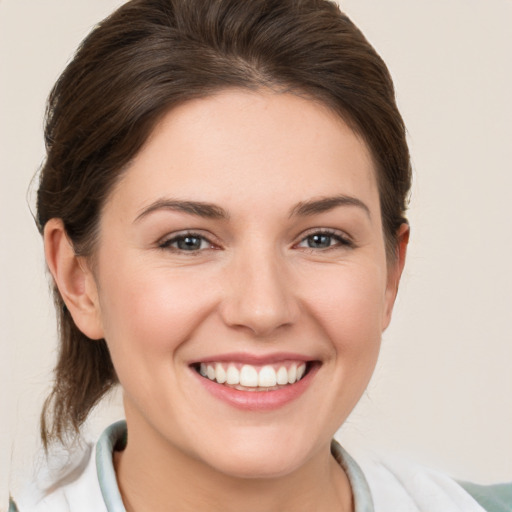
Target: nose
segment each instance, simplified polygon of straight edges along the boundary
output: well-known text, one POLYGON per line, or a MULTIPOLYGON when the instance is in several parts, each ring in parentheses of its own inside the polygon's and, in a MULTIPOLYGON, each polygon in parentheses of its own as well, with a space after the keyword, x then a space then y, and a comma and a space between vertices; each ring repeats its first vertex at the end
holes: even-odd
POLYGON ((297 320, 299 315, 299 303, 293 292, 293 283, 289 272, 286 268, 286 264, 271 250, 265 254, 260 251, 240 257, 230 265, 229 274, 224 281, 224 297, 220 309, 223 320, 230 327, 249 331, 256 337, 267 337, 271 336, 283 328, 292 326, 297 320))

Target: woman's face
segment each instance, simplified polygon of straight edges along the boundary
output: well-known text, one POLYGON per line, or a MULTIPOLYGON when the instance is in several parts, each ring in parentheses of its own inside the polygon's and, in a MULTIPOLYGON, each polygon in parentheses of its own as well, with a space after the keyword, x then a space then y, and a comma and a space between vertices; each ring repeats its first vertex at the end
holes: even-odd
POLYGON ((123 390, 131 443, 143 443, 148 453, 170 452, 234 476, 278 476, 294 471, 326 450, 332 436, 352 410, 367 385, 376 362, 382 332, 389 321, 399 275, 399 265, 387 265, 377 187, 373 164, 366 145, 336 116, 320 104, 293 95, 233 90, 178 106, 164 117, 114 190, 102 213, 94 279, 97 289, 98 325, 108 344, 123 390))

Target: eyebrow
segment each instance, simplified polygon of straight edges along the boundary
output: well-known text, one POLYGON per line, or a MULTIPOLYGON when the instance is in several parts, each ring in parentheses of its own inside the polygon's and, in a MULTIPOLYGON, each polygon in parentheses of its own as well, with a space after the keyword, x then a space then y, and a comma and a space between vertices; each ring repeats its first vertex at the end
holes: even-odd
MULTIPOLYGON (((228 219, 229 215, 224 209, 217 205, 211 203, 198 201, 188 201, 164 198, 157 200, 146 207, 138 214, 134 222, 137 222, 143 218, 156 211, 165 210, 177 211, 205 218, 216 219, 228 219)), ((291 209, 289 217, 304 216, 310 216, 326 212, 335 208, 342 206, 354 206, 361 209, 371 218, 370 211, 366 204, 360 200, 354 197, 343 195, 332 196, 300 202, 291 209)))
POLYGON ((296 205, 290 212, 290 217, 299 216, 310 216, 326 212, 335 208, 342 206, 353 206, 361 209, 366 213, 369 218, 371 218, 370 210, 366 204, 357 198, 351 196, 341 195, 336 195, 338 196, 327 197, 301 202, 296 205))
POLYGON ((228 213, 222 208, 211 203, 196 201, 186 201, 174 199, 167 199, 159 199, 143 209, 136 218, 134 222, 137 222, 143 218, 156 211, 161 210, 165 210, 178 211, 205 218, 218 219, 225 219, 229 218, 228 213))

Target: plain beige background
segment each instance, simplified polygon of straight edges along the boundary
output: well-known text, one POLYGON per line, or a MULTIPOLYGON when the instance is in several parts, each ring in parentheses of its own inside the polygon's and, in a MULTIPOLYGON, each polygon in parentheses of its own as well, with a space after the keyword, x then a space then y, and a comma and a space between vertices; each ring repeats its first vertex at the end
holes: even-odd
MULTIPOLYGON (((464 479, 483 482, 512 480, 512 269, 512 30, 512 0, 347 0, 340 3, 387 62, 395 80, 399 105, 407 123, 415 173, 410 216, 412 235, 409 257, 392 325, 385 334, 381 359, 370 388, 338 437, 350 449, 368 448, 403 454, 464 479)), ((41 242, 25 199, 31 178, 43 159, 42 122, 46 95, 76 47, 92 26, 121 2, 114 0, 0 0, 0 475, 0 504, 6 503, 8 486, 14 493, 32 466, 32 458, 37 448, 37 417, 48 386, 54 357, 56 336, 48 284, 45 276, 41 242)), ((112 398, 110 408, 102 407, 88 427, 91 436, 122 414, 117 397, 112 398)))

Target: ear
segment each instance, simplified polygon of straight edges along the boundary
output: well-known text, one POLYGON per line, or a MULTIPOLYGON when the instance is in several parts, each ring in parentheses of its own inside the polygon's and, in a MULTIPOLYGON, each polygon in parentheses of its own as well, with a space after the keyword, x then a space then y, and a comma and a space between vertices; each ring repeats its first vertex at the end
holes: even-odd
POLYGON ((395 302, 401 277, 405 263, 406 258, 407 246, 409 241, 410 231, 409 224, 403 223, 400 227, 397 234, 397 242, 395 255, 396 255, 394 260, 389 262, 388 267, 387 282, 385 296, 385 312, 383 322, 382 330, 386 329, 390 323, 394 304, 395 302))
POLYGON ((44 241, 46 261, 58 289, 77 327, 88 337, 92 339, 100 339, 104 337, 96 284, 92 273, 83 257, 77 256, 67 236, 63 223, 61 219, 53 218, 48 221, 44 229, 44 241))

